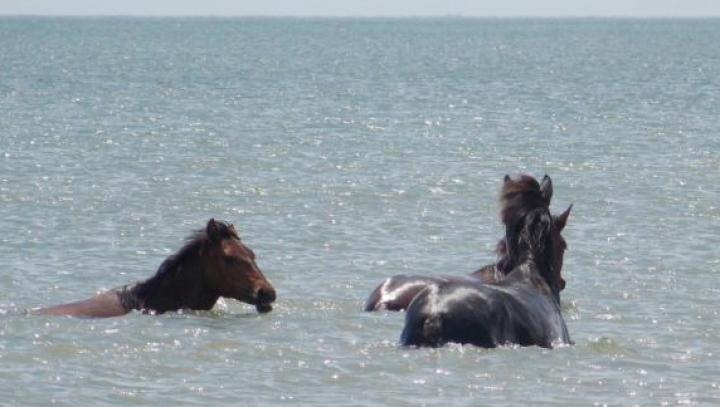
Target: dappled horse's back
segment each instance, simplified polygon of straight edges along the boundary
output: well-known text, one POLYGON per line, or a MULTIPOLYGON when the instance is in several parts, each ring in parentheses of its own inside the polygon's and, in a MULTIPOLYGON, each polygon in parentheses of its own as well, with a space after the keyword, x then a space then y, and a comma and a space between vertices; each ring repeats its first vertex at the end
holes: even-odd
POLYGON ((397 311, 405 310, 416 295, 431 284, 438 284, 449 281, 464 281, 475 279, 485 283, 497 283, 505 276, 504 261, 506 254, 506 245, 503 238, 497 243, 496 252, 498 259, 496 263, 486 265, 466 276, 445 276, 396 275, 386 279, 373 290, 366 300, 364 310, 369 311, 376 311, 380 310, 397 311))

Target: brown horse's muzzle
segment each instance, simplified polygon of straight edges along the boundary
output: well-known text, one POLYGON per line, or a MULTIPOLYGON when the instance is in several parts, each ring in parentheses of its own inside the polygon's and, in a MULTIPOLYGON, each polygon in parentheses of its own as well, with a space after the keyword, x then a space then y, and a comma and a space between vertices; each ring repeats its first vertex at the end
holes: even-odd
POLYGON ((263 313, 269 312, 273 309, 271 305, 276 299, 276 292, 274 288, 270 285, 258 288, 255 293, 256 308, 258 312, 263 313))

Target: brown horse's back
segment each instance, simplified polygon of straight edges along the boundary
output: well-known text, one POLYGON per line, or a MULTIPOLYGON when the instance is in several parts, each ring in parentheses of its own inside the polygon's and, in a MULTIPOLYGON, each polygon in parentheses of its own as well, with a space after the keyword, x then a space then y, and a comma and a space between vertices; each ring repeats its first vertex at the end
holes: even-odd
POLYGON ((64 315, 88 318, 100 318, 120 316, 127 314, 130 310, 123 305, 116 290, 111 290, 99 294, 90 298, 80 301, 32 310, 32 313, 52 315, 64 315))

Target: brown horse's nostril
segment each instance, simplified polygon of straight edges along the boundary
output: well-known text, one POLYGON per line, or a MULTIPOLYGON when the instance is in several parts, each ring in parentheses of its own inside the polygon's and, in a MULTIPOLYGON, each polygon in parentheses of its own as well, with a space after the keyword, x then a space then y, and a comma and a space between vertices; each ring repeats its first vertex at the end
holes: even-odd
POLYGON ((267 304, 274 302, 276 298, 276 293, 273 287, 268 288, 262 287, 257 290, 256 297, 258 303, 267 304))

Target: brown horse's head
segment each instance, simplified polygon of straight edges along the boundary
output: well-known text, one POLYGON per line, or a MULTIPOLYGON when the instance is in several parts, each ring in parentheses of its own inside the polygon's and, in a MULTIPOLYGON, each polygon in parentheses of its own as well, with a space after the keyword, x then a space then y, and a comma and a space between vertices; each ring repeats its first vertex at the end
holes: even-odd
POLYGON ((565 288, 566 283, 561 274, 565 252, 567 245, 561 233, 566 225, 572 206, 558 216, 551 216, 549 208, 553 193, 552 180, 546 175, 540 184, 532 176, 523 175, 515 180, 506 175, 501 193, 502 208, 501 213, 502 220, 506 227, 507 253, 509 265, 514 268, 524 261, 531 259, 542 267, 543 276, 558 300, 560 291, 565 288))
POLYGON ((232 298, 255 306, 259 312, 269 312, 272 308, 271 304, 276 300, 276 291, 257 266, 254 252, 241 241, 237 231, 233 225, 211 219, 207 223, 205 231, 208 240, 205 248, 206 252, 203 256, 206 283, 212 288, 217 291, 220 296, 232 298))

